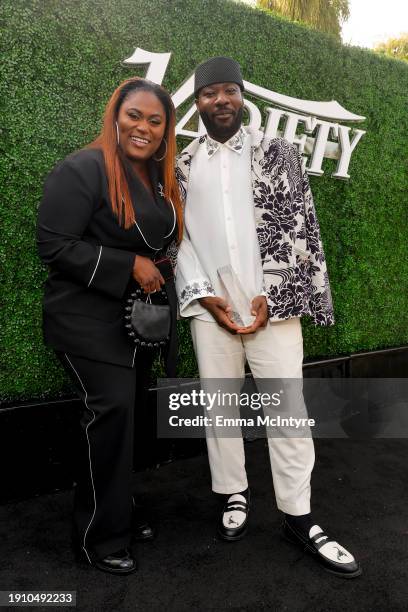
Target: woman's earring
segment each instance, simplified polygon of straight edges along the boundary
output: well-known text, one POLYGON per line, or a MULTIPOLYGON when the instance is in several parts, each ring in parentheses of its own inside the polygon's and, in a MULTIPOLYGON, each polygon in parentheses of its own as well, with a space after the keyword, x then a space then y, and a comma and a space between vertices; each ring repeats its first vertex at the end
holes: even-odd
POLYGON ((165 151, 164 155, 160 158, 158 159, 153 156, 153 159, 158 162, 162 161, 166 156, 167 154, 167 142, 165 138, 163 136, 163 140, 165 144, 165 151))
POLYGON ((118 124, 117 120, 115 123, 116 127, 117 140, 117 144, 119 147, 120 142, 119 131, 118 124))

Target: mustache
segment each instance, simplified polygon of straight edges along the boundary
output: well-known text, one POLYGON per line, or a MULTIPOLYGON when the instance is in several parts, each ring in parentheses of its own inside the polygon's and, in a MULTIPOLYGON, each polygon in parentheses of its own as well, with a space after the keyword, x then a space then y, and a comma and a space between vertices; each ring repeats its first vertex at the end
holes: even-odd
POLYGON ((224 112, 231 112, 231 114, 234 118, 232 122, 229 126, 220 126, 214 121, 213 117, 215 117, 217 113, 222 115, 222 108, 216 111, 210 115, 210 114, 204 111, 200 112, 200 116, 208 132, 215 136, 219 136, 232 135, 237 132, 242 122, 243 113, 243 109, 242 107, 237 110, 225 109, 224 112))

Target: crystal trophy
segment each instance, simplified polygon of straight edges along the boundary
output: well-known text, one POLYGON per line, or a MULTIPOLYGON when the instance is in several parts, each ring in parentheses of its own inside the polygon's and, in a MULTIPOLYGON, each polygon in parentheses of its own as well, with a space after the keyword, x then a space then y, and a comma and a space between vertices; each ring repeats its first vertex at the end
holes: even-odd
POLYGON ((232 310, 230 314, 232 321, 240 326, 245 327, 251 325, 256 318, 251 313, 251 307, 250 300, 243 289, 239 280, 231 265, 227 265, 217 269, 217 272, 225 292, 225 297, 232 310))

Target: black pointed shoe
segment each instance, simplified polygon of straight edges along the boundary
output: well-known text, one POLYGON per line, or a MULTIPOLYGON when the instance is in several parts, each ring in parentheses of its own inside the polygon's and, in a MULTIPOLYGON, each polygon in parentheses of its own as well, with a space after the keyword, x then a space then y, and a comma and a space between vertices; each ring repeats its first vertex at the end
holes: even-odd
POLYGON ((231 495, 224 506, 218 528, 218 535, 223 539, 227 541, 236 541, 242 539, 246 534, 248 526, 248 519, 250 503, 250 494, 248 488, 247 497, 240 493, 231 495))
POLYGON ((309 532, 309 537, 291 525, 285 520, 283 524, 283 533, 285 538, 289 541, 301 547, 304 551, 310 554, 328 571, 342 578, 354 578, 363 574, 360 565, 348 551, 337 542, 333 540, 317 525, 313 525, 309 532))
POLYGON ((132 497, 132 504, 133 508, 132 517, 132 530, 133 540, 138 542, 149 541, 153 540, 156 535, 156 530, 148 520, 145 515, 143 508, 136 503, 134 497, 132 497))
POLYGON ((135 517, 133 524, 132 531, 133 539, 138 542, 149 541, 153 540, 156 535, 156 531, 154 527, 149 523, 141 518, 135 517))
POLYGON ((136 560, 128 549, 124 549, 105 557, 105 558, 98 560, 93 560, 91 564, 95 567, 105 572, 124 575, 132 573, 137 570, 137 564, 136 560))

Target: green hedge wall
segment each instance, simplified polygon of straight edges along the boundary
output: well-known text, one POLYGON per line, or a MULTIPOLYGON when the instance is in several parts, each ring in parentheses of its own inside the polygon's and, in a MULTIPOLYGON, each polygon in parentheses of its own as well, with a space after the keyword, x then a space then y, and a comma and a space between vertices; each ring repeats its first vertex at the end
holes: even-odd
MULTIPOLYGON (((0 386, 3 400, 55 396, 67 389, 65 378, 49 351, 41 343, 41 308, 42 286, 46 273, 37 256, 34 235, 37 208, 44 178, 57 161, 92 139, 99 130, 103 108, 113 89, 125 78, 134 74, 144 75, 144 69, 121 64, 138 46, 151 51, 173 52, 164 83, 173 92, 201 61, 212 55, 228 54, 240 61, 246 79, 284 94, 313 100, 335 100, 353 112, 368 117, 362 126, 367 132, 353 154, 350 167, 351 181, 343 182, 330 178, 335 162, 324 162, 325 176, 311 179, 323 235, 334 296, 337 325, 330 329, 316 329, 306 321, 304 327, 306 356, 332 356, 360 350, 399 345, 408 342, 408 279, 406 194, 407 190, 406 157, 408 66, 398 61, 380 57, 369 51, 345 47, 326 36, 240 3, 215 0, 2 0, 0 11, 1 43, 0 83, 1 115, 1 147, 0 166, 2 227, 1 253, 2 293, 1 336, 2 380, 0 386)), ((195 370, 187 328, 183 324, 181 375, 189 375, 195 370)))

